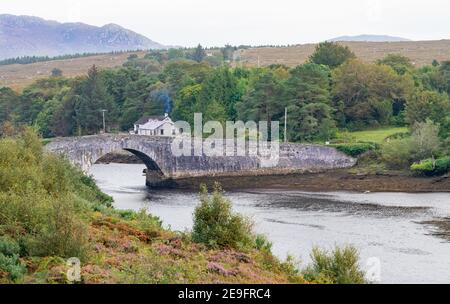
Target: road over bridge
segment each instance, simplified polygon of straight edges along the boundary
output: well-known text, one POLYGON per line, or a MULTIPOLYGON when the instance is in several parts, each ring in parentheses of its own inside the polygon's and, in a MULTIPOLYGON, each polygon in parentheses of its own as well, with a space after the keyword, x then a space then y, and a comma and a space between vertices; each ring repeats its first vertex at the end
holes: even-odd
POLYGON ((107 154, 125 150, 130 152, 140 158, 147 167, 147 185, 152 187, 163 186, 179 178, 205 176, 262 175, 312 171, 320 171, 355 166, 356 160, 342 153, 331 147, 316 145, 294 144, 281 144, 277 153, 277 161, 269 164, 260 157, 247 154, 243 156, 208 156, 204 154, 200 156, 175 156, 172 148, 173 138, 154 137, 133 135, 97 135, 81 137, 61 138, 55 139, 45 147, 47 151, 65 155, 71 162, 81 167, 87 173, 90 167, 99 159, 107 154))

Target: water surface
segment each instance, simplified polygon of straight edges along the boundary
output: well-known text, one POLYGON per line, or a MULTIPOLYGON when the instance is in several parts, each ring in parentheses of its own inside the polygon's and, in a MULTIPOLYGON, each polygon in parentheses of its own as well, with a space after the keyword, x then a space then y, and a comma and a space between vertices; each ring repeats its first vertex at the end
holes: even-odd
MULTIPOLYGON (((360 250, 363 267, 368 259, 374 257, 379 258, 381 262, 381 280, 385 283, 450 283, 450 243, 431 235, 434 228, 421 224, 421 221, 450 216, 450 193, 426 193, 418 194, 396 193, 373 193, 367 194, 343 192, 311 193, 307 192, 264 189, 248 190, 227 192, 227 197, 233 202, 235 210, 249 216, 255 221, 255 232, 265 234, 273 244, 273 252, 283 260, 289 253, 305 264, 309 262, 309 254, 313 245, 330 249, 335 245, 352 244, 360 250)), ((167 190, 149 191, 145 186, 145 178, 142 173, 144 165, 109 164, 111 165, 94 165, 91 171, 102 190, 114 197, 116 208, 138 210, 145 208, 152 214, 160 217, 166 227, 181 231, 192 228, 192 213, 198 202, 197 193, 178 190, 167 190)))

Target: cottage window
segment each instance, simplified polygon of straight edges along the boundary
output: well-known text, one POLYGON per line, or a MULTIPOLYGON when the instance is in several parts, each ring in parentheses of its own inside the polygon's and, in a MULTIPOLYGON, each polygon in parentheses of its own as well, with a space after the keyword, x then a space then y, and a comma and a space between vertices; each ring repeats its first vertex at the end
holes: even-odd
POLYGON ((164 135, 164 129, 159 130, 161 131, 161 135, 164 135))

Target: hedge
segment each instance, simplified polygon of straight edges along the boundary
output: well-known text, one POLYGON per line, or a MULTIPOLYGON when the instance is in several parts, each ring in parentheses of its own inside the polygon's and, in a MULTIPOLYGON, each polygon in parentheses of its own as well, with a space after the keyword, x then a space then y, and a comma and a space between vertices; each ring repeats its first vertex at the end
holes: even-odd
POLYGON ((357 157, 369 151, 375 150, 379 148, 378 144, 372 143, 354 143, 350 144, 339 144, 334 146, 336 149, 348 155, 353 157, 357 157))

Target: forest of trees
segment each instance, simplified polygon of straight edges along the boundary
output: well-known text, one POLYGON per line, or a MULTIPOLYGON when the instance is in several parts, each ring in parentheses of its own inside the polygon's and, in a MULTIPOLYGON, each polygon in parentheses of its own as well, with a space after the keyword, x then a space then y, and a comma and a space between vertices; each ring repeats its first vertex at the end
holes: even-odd
POLYGON ((373 64, 362 62, 346 47, 333 43, 326 42, 318 45, 315 52, 307 63, 292 68, 282 65, 273 65, 265 67, 233 67, 228 63, 235 48, 228 46, 220 50, 205 50, 200 45, 194 49, 174 49, 166 51, 149 51, 143 58, 132 54, 122 68, 101 70, 93 66, 85 77, 65 78, 59 73, 37 81, 19 93, 5 87, 0 89, 0 124, 33 125, 46 137, 82 135, 99 133, 102 128, 102 110, 107 110, 108 131, 127 131, 142 115, 161 115, 168 111, 174 120, 192 121, 194 112, 203 112, 205 120, 263 120, 284 122, 284 108, 288 108, 288 137, 291 141, 304 142, 329 141, 335 137, 338 130, 361 130, 383 126, 407 126, 411 128, 420 123, 430 122, 437 125, 440 138, 444 143, 450 132, 450 61, 439 63, 435 61, 427 66, 416 68, 408 58, 393 54, 373 64))

